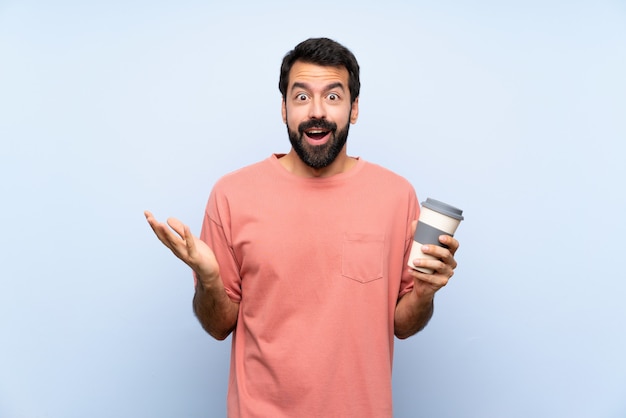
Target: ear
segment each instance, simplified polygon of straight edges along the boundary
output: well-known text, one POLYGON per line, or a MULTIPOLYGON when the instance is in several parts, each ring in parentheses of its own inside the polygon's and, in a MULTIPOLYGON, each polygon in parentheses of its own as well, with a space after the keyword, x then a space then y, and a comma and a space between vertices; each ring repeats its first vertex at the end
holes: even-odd
POLYGON ((282 100, 281 112, 283 121, 286 125, 287 121, 287 116, 286 103, 284 97, 282 100))
POLYGON ((351 124, 355 124, 358 118, 358 108, 359 98, 357 97, 352 104, 351 112, 350 117, 350 122, 351 124))

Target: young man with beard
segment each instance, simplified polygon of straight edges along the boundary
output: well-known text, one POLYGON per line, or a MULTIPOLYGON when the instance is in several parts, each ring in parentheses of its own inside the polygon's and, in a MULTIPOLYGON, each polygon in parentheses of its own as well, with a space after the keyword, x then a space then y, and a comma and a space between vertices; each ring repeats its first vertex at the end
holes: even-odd
POLYGON ((392 417, 391 380, 394 337, 406 338, 421 330, 432 316, 434 293, 447 283, 457 265, 454 256, 459 241, 446 235, 439 238, 447 248, 429 245, 422 252, 435 256, 436 260, 416 259, 413 264, 434 269, 434 274, 424 274, 406 267, 419 207, 414 190, 406 180, 384 168, 347 154, 346 143, 350 124, 357 122, 360 84, 358 63, 350 51, 330 39, 307 39, 286 55, 281 66, 279 88, 282 94, 282 113, 292 147, 287 154, 275 154, 260 162, 224 176, 215 185, 208 202, 200 238, 193 236, 188 227, 175 219, 168 219, 169 228, 146 211, 147 219, 159 239, 193 270, 196 288, 192 307, 205 330, 219 340, 233 333, 228 399, 228 417, 392 417))

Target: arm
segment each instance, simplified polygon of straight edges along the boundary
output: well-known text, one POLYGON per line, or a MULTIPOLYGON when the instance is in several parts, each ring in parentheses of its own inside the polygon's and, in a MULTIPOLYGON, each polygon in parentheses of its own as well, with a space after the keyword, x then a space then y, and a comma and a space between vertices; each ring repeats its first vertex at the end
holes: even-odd
POLYGON ((436 260, 424 259, 417 259, 413 261, 414 265, 429 268, 435 271, 431 274, 426 274, 410 268, 410 273, 414 280, 413 289, 399 300, 396 306, 394 320, 394 331, 396 336, 402 340, 415 334, 424 328, 432 316, 434 309, 434 296, 439 289, 446 285, 452 276, 457 265, 454 255, 459 245, 458 241, 452 237, 443 234, 439 239, 448 249, 434 245, 427 245, 422 248, 422 252, 434 256, 436 260))
POLYGON ((224 288, 222 280, 219 276, 210 280, 206 280, 202 279, 196 274, 197 279, 195 292, 193 300, 193 309, 195 314, 202 326, 210 335, 219 340, 224 340, 231 333, 237 323, 239 304, 231 300, 228 296, 224 288))
POLYGON ((222 340, 226 338, 234 328, 237 321, 239 304, 232 301, 227 295, 219 273, 219 266, 212 250, 203 241, 191 234, 189 227, 172 218, 168 219, 167 225, 157 221, 151 213, 146 210, 145 215, 148 222, 161 242, 194 271, 196 282, 195 293, 193 301, 193 310, 204 329, 215 338, 222 340))

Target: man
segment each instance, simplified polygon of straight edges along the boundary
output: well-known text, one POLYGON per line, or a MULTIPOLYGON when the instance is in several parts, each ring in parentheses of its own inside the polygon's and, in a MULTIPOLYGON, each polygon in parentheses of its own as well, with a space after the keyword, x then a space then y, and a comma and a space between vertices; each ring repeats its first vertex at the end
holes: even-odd
POLYGON ((436 259, 415 259, 412 264, 435 270, 427 275, 406 267, 419 207, 413 188, 406 180, 384 168, 347 155, 346 142, 350 124, 357 122, 359 105, 359 65, 351 52, 331 39, 307 39, 286 55, 281 66, 279 88, 282 95, 282 114, 292 147, 288 154, 275 154, 265 160, 224 176, 214 187, 207 205, 200 239, 192 235, 187 225, 170 218, 167 225, 158 222, 148 211, 145 216, 159 239, 193 270, 196 284, 193 309, 205 330, 219 340, 233 333, 227 414, 232 417, 392 417, 391 379, 394 337, 407 338, 422 329, 432 316, 435 291, 446 285, 456 266, 454 256, 459 241, 446 235, 439 239, 446 247, 427 245, 422 250, 436 259))

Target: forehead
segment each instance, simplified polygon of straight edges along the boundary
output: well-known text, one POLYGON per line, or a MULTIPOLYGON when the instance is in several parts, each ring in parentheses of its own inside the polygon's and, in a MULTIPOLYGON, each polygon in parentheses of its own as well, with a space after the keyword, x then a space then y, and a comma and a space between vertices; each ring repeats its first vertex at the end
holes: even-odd
POLYGON ((293 65, 289 73, 289 82, 288 84, 290 88, 296 83, 300 83, 316 85, 323 85, 341 83, 345 88, 348 84, 349 74, 345 67, 322 66, 315 64, 300 61, 296 61, 293 65))

